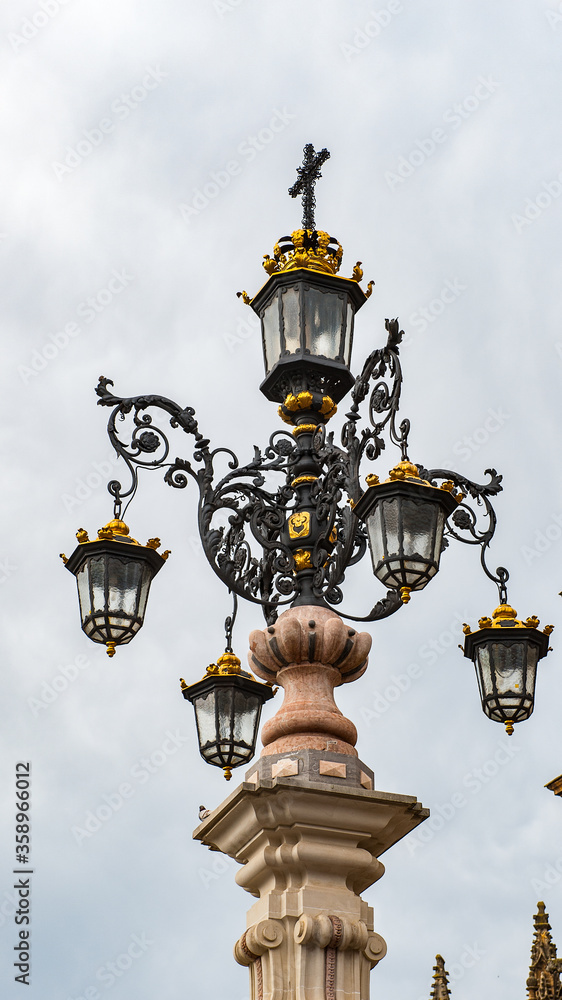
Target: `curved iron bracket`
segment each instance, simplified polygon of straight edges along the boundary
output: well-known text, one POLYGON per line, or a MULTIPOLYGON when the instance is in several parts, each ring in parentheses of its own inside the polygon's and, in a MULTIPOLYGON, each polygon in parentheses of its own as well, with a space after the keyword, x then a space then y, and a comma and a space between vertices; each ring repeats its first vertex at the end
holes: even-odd
POLYGON ((479 528, 478 511, 464 499, 448 520, 446 535, 466 544, 479 545, 481 550, 480 557, 482 568, 487 576, 498 588, 500 604, 507 604, 507 582, 510 574, 505 567, 498 566, 495 575, 487 565, 486 556, 497 525, 497 517, 489 497, 495 496, 503 490, 501 483, 503 478, 495 469, 486 469, 484 473, 490 477, 490 482, 483 484, 478 484, 451 470, 441 469, 426 470, 418 464, 419 475, 434 485, 436 479, 452 482, 466 496, 470 496, 478 506, 484 506, 484 515, 487 519, 487 524, 479 528), (458 532, 466 532, 465 536, 458 532))

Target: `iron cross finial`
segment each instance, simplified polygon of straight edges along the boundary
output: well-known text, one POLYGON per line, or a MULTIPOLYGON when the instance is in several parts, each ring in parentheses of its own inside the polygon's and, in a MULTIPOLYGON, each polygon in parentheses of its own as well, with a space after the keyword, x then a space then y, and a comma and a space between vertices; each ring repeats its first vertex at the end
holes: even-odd
POLYGON ((293 186, 289 188, 289 194, 294 198, 301 194, 303 211, 302 225, 304 230, 315 230, 315 220, 314 216, 316 203, 314 187, 315 183, 321 176, 320 168, 330 156, 330 152, 325 148, 315 154, 313 143, 309 143, 304 148, 303 165, 297 168, 298 179, 293 186))

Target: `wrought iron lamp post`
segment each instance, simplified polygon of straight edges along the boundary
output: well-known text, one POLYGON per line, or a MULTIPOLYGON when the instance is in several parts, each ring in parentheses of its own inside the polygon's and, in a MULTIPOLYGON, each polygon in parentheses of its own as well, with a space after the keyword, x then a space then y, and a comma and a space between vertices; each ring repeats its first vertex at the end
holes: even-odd
MULTIPOLYGON (((290 429, 273 432, 264 451, 256 447, 252 461, 242 466, 230 448, 212 448, 199 429, 194 410, 155 394, 126 398, 113 395, 111 380, 102 376, 96 389, 99 405, 112 408, 107 431, 112 445, 130 470, 131 482, 126 490, 115 480, 107 486, 115 501, 115 518, 91 543, 81 528, 78 546, 66 564, 78 581, 83 629, 94 641, 106 643, 111 656, 116 646, 129 642, 142 625, 150 580, 164 563, 152 539, 146 547, 131 542, 120 518, 122 505, 136 494, 139 469, 164 469, 167 484, 183 490, 191 479, 199 489, 199 530, 204 551, 214 571, 234 594, 260 606, 269 625, 286 606, 340 606, 345 574, 370 548, 374 574, 388 590, 363 617, 341 611, 351 621, 372 622, 397 612, 414 592, 424 589, 439 569, 441 554, 450 537, 480 547, 483 570, 498 585, 501 605, 507 605, 507 571, 502 567, 492 574, 485 559, 497 523, 491 500, 502 488, 501 477, 491 468, 486 484, 478 484, 449 469, 427 469, 408 460, 408 419, 397 425, 402 379, 399 350, 403 334, 396 319, 386 321, 387 343, 370 354, 357 378, 350 371, 354 318, 372 292, 373 281, 363 292, 361 262, 354 266, 351 277, 339 276, 343 250, 336 238, 314 226, 314 185, 329 154, 309 146, 291 195, 303 194, 303 228, 280 240, 262 262, 269 278, 253 299, 245 292, 238 293, 260 317, 265 368, 261 392, 279 404, 279 415, 290 429), (193 459, 171 459, 168 438, 152 417, 157 412, 169 414, 171 425, 194 438, 193 459), (383 483, 372 471, 366 476, 367 490, 360 485, 360 469, 379 458, 385 446, 384 430, 402 455, 383 483), (325 429, 340 401, 351 389, 351 401, 338 445, 325 429), (368 395, 369 428, 358 430, 359 408, 368 395), (128 415, 133 419, 128 441, 116 424, 128 415), (221 458, 227 458, 228 470, 221 477, 216 470, 221 458), (274 473, 280 480, 275 491, 265 485, 274 473), (216 522, 226 511, 228 528, 216 522)), ((490 718, 512 724, 529 716, 533 707, 536 660, 547 653, 546 639, 532 627, 505 630, 506 620, 499 618, 489 636, 487 629, 466 638, 465 655, 475 658, 484 711, 490 718), (517 708, 513 691, 505 681, 507 665, 518 661, 517 708)), ((219 672, 200 683, 211 686, 224 676, 219 672)))
POLYGON ((491 468, 480 485, 453 471, 414 464, 408 456, 409 420, 398 418, 402 380, 400 345, 403 335, 397 319, 386 320, 387 343, 370 354, 356 379, 350 369, 355 315, 372 293, 372 281, 363 292, 361 262, 356 263, 349 278, 339 274, 343 250, 336 239, 314 225, 314 185, 329 154, 308 145, 291 196, 303 195, 303 227, 280 239, 263 263, 268 279, 256 296, 238 293, 261 319, 265 372, 261 390, 274 403, 286 428, 275 431, 244 466, 229 448, 213 448, 199 429, 194 410, 157 395, 119 397, 112 392, 113 381, 102 376, 97 387, 98 404, 109 408, 108 437, 131 474, 126 489, 115 479, 107 486, 115 502, 114 518, 92 543, 81 528, 77 548, 65 563, 77 579, 83 630, 95 641, 106 643, 110 656, 142 627, 150 582, 164 563, 157 538, 142 546, 130 539, 121 512, 137 492, 139 469, 163 469, 166 483, 183 490, 191 480, 199 491, 198 524, 202 546, 211 567, 234 596, 234 613, 226 622, 226 651, 197 683, 181 682, 184 697, 194 705, 202 758, 226 773, 253 760, 262 704, 273 696, 272 684, 283 687, 286 700, 262 730, 263 752, 240 786, 194 832, 198 840, 244 864, 236 881, 258 898, 248 915, 248 927, 235 946, 236 960, 250 969, 252 1000, 325 996, 327 1000, 369 1000, 369 971, 384 955, 387 946, 373 928, 373 912, 358 894, 384 874, 379 856, 429 815, 414 797, 377 792, 371 769, 357 758, 355 726, 335 706, 333 688, 363 675, 372 639, 350 623, 376 621, 397 613, 439 570, 441 556, 451 538, 479 547, 483 571, 498 587, 500 606, 474 633, 465 625, 465 655, 474 659, 484 712, 508 728, 532 714, 537 661, 547 653, 551 625, 540 633, 536 616, 520 622, 507 602, 507 569, 490 570, 485 559, 497 524, 491 500, 502 489, 500 476, 491 468), (342 609, 344 575, 361 560, 370 548, 374 576, 388 589, 362 617, 342 609), (244 671, 231 646, 237 597, 261 607, 267 626, 250 634, 250 667, 263 684, 244 671), (157 418, 166 414, 172 425, 194 439, 193 457, 170 459, 170 443, 157 418), (384 480, 370 470, 385 448, 385 433, 401 455, 384 480), (325 428, 348 392, 352 397, 338 444, 325 428), (367 398, 370 426, 359 428, 360 408, 367 398))

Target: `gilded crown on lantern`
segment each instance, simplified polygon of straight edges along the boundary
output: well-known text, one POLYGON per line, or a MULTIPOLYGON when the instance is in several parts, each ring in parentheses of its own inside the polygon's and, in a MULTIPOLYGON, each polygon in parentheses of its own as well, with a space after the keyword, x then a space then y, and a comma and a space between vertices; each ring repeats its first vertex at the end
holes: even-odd
POLYGON ((275 273, 304 267, 330 274, 336 274, 339 270, 343 255, 343 248, 336 238, 321 230, 310 230, 301 229, 293 231, 290 236, 281 237, 274 247, 274 258, 264 254, 263 266, 269 275, 275 273))

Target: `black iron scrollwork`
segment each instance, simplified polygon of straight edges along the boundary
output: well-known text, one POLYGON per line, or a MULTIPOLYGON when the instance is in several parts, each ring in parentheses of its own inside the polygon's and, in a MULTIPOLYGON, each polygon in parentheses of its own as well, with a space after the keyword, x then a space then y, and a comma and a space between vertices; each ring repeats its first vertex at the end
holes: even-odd
POLYGON ((426 470, 418 464, 418 470, 421 477, 428 480, 432 485, 436 485, 436 479, 450 482, 463 493, 465 498, 449 519, 445 537, 452 537, 463 543, 480 546, 481 550, 480 556, 482 568, 489 579, 495 583, 498 588, 500 604, 507 604, 507 583, 510 574, 504 566, 497 567, 495 574, 489 569, 486 561, 487 553, 497 525, 497 516, 490 500, 504 489, 501 484, 503 477, 494 469, 486 469, 484 473, 490 477, 489 483, 478 484, 451 470, 441 469, 426 470), (467 495, 476 501, 477 508, 470 506, 466 500, 467 495), (479 508, 483 508, 484 525, 480 526, 481 519, 479 508))
POLYGON ((382 435, 388 424, 390 441, 400 448, 402 460, 408 459, 407 448, 410 423, 407 419, 402 420, 397 430, 396 423, 399 410, 401 389, 403 378, 399 354, 399 347, 405 332, 400 329, 398 319, 386 319, 387 342, 384 348, 375 350, 366 360, 362 371, 356 380, 351 393, 353 402, 342 430, 342 445, 349 457, 347 489, 351 498, 356 502, 362 491, 359 482, 359 469, 363 454, 370 461, 376 460, 385 448, 385 441, 382 435), (364 428, 358 437, 356 423, 360 420, 359 407, 367 395, 372 381, 376 382, 369 397, 369 416, 371 428, 364 428))
POLYGON ((267 615, 273 615, 278 605, 290 603, 296 589, 292 554, 279 537, 289 511, 292 492, 285 483, 275 493, 265 488, 266 474, 274 472, 283 473, 286 481, 295 444, 286 431, 272 434, 264 455, 257 447, 251 462, 241 467, 234 452, 226 448, 209 449, 210 441, 201 434, 192 407, 183 408, 165 397, 153 395, 125 398, 117 397, 108 388, 114 382, 102 376, 96 389, 99 404, 113 408, 108 423, 109 438, 118 455, 124 459, 131 476, 130 486, 125 491, 116 479, 107 486, 120 511, 123 500, 132 498, 137 489, 139 468, 166 469, 164 480, 175 488, 184 489, 191 478, 199 488, 198 522, 202 545, 208 560, 219 577, 235 594, 263 606, 267 615), (192 461, 182 458, 169 459, 170 446, 166 433, 154 423, 149 409, 163 410, 169 414, 172 428, 180 428, 195 438, 192 461), (116 424, 117 420, 124 421, 129 413, 133 419, 128 441, 123 441, 116 424), (215 467, 219 457, 227 460, 227 471, 215 485, 215 467), (254 555, 248 535, 259 545, 259 556, 254 555), (216 523, 221 514, 223 523, 216 523))
MULTIPOLYGON (((340 605, 346 570, 360 561, 367 551, 366 528, 351 509, 362 493, 359 476, 362 459, 377 460, 385 447, 385 434, 400 451, 402 461, 408 461, 409 420, 398 421, 403 375, 398 351, 404 334, 397 319, 386 319, 387 345, 370 353, 351 391, 352 401, 338 446, 323 424, 306 433, 273 432, 264 451, 255 446, 252 460, 241 466, 233 450, 222 447, 211 450, 209 441, 200 431, 193 407, 183 407, 162 396, 118 397, 111 392, 112 381, 101 376, 96 390, 99 404, 112 408, 107 430, 114 449, 124 459, 130 474, 130 485, 124 490, 116 479, 107 486, 115 501, 116 516, 120 516, 123 501, 130 502, 137 489, 139 468, 165 469, 164 480, 174 488, 183 490, 191 479, 199 490, 198 525, 204 552, 212 568, 233 594, 260 605, 269 624, 275 620, 279 609, 299 599, 321 604, 340 605), (295 549, 288 544, 287 527, 291 515, 306 510, 316 527, 308 539, 310 562, 306 571, 297 572, 295 549), (192 459, 171 458, 167 433, 153 420, 154 411, 167 412, 171 427, 194 437, 192 459), (369 426, 359 430, 360 406, 368 398, 369 426), (311 480, 304 490, 296 487, 299 480, 311 480), (126 432, 119 426, 129 418, 126 432), (279 484, 274 489, 270 485, 276 476, 279 484)), ((464 498, 448 522, 446 536, 481 547, 481 562, 486 575, 497 584, 502 602, 507 601, 507 571, 501 566, 492 574, 485 559, 497 522, 490 499, 502 490, 501 477, 493 470, 486 470, 491 480, 481 486, 448 469, 427 470, 418 464, 419 476, 433 484, 442 479, 463 492, 464 498), (470 497, 483 511, 486 522, 481 527, 478 512, 465 498, 470 497)), ((362 618, 339 611, 353 621, 374 621, 394 613, 402 605, 399 595, 391 590, 362 618)))

